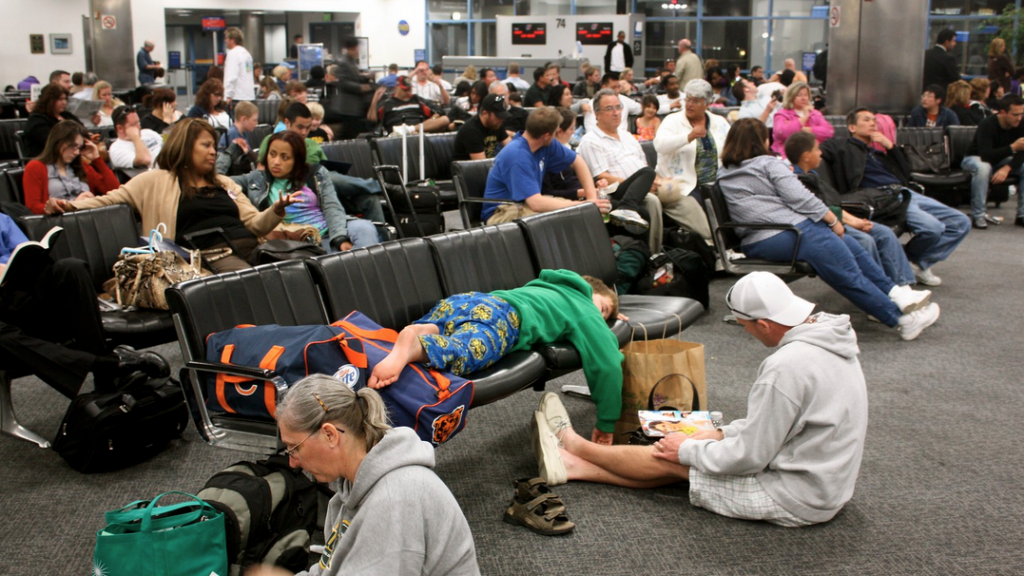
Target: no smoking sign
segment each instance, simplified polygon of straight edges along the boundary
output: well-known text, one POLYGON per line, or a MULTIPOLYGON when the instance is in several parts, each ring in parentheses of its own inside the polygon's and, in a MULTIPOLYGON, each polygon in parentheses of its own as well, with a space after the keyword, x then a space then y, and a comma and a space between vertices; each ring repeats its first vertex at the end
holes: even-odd
POLYGON ((115 15, 103 15, 101 18, 101 25, 102 29, 107 30, 113 30, 117 28, 117 21, 115 15))

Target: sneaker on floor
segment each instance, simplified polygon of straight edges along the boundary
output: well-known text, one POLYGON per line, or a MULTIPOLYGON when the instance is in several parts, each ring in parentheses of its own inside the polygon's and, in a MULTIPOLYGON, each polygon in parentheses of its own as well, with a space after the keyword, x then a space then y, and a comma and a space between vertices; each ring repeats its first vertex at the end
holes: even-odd
POLYGON ((900 317, 896 328, 900 334, 901 338, 906 341, 913 340, 919 336, 923 330, 936 322, 940 314, 939 305, 932 303, 926 307, 911 313, 900 317))
POLYGON ((541 415, 544 423, 553 434, 560 439, 562 429, 571 427, 571 422, 568 413, 557 394, 553 392, 545 392, 541 397, 538 408, 537 413, 541 415))
POLYGON ((1001 216, 992 216, 987 213, 983 216, 987 222, 996 225, 1000 225, 1004 222, 1004 218, 1001 216))
POLYGON ((988 226, 988 222, 985 216, 980 216, 973 219, 973 227, 977 229, 986 229, 988 226))
POLYGON ((539 476, 550 486, 565 484, 567 480, 567 474, 559 453, 558 440, 546 423, 544 415, 539 411, 534 413, 531 429, 533 448, 537 459, 539 476))
POLYGON ((914 290, 908 286, 894 286, 888 295, 891 300, 897 305, 903 314, 908 314, 929 305, 931 293, 930 290, 914 290))
POLYGON ((911 263, 912 268, 914 271, 916 279, 923 284, 930 286, 939 286, 942 282, 941 278, 936 275, 932 272, 931 268, 923 269, 919 266, 917 264, 911 263))
POLYGON ((636 212, 632 210, 622 209, 609 211, 609 222, 615 225, 624 227, 639 228, 641 232, 649 229, 649 223, 645 220, 636 212))

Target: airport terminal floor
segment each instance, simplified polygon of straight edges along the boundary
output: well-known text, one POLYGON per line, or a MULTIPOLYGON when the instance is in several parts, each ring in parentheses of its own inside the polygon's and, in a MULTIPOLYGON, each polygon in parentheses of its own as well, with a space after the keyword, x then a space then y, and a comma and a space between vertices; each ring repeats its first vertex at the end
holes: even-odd
MULTIPOLYGON (((511 576, 676 574, 689 573, 707 575, 796 574, 834 575, 1019 574, 1024 558, 1019 538, 1024 498, 1019 479, 1024 475, 1024 446, 1019 439, 1022 393, 1024 316, 1016 312, 1019 287, 1024 284, 1023 229, 1008 224, 972 231, 951 258, 936 268, 944 283, 931 289, 943 312, 939 322, 914 342, 903 342, 817 279, 801 279, 792 284, 793 290, 825 311, 849 314, 858 336, 870 405, 869 426, 860 477, 853 498, 832 522, 798 530, 726 518, 691 506, 680 484, 650 491, 574 482, 556 488, 577 528, 568 536, 544 537, 501 521, 516 479, 537 475, 528 425, 541 393, 527 390, 469 413, 466 430, 437 451, 437 473, 452 491, 470 523, 482 574, 511 576)), ((191 430, 152 460, 118 472, 92 475, 75 473, 55 452, 7 437, 0 437, 0 575, 68 575, 89 573, 97 530, 103 527, 103 512, 170 490, 197 491, 211 475, 248 454, 209 447, 191 430)), ((760 363, 771 351, 721 319, 727 311, 724 298, 734 279, 718 276, 711 283, 711 309, 679 337, 705 345, 710 406, 730 420, 746 413, 745 399, 760 363)), ((68 401, 36 378, 16 379, 12 392, 23 424, 46 435, 55 433, 68 401)), ((593 425, 594 407, 586 399, 563 398, 578 430, 593 425)), ((155 348, 170 360, 175 373, 182 363, 177 343, 155 348)), ((579 372, 546 384, 550 392, 583 380, 579 372)), ((1013 220, 1014 201, 990 212, 1013 220)))

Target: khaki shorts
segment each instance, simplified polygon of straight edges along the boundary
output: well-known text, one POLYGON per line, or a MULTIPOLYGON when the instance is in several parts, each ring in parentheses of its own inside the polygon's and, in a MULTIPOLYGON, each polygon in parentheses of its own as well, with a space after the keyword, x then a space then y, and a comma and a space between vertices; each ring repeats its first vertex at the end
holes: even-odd
POLYGON ((500 204, 491 216, 486 222, 487 225, 494 225, 512 221, 530 215, 537 213, 527 208, 523 203, 516 203, 514 204, 500 204))

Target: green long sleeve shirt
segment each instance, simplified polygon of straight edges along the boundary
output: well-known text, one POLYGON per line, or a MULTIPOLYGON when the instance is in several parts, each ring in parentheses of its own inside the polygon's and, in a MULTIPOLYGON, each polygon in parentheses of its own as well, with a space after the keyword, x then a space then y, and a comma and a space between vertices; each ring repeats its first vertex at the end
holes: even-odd
POLYGON ((615 422, 620 418, 622 397, 622 368, 623 356, 619 350, 618 341, 592 300, 592 290, 579 274, 566 270, 542 270, 538 278, 517 289, 491 292, 494 296, 504 299, 520 314, 520 332, 518 340, 512 351, 531 349, 534 344, 569 341, 580 353, 585 376, 597 409, 597 421, 596 428, 604 432, 613 432, 615 422))

